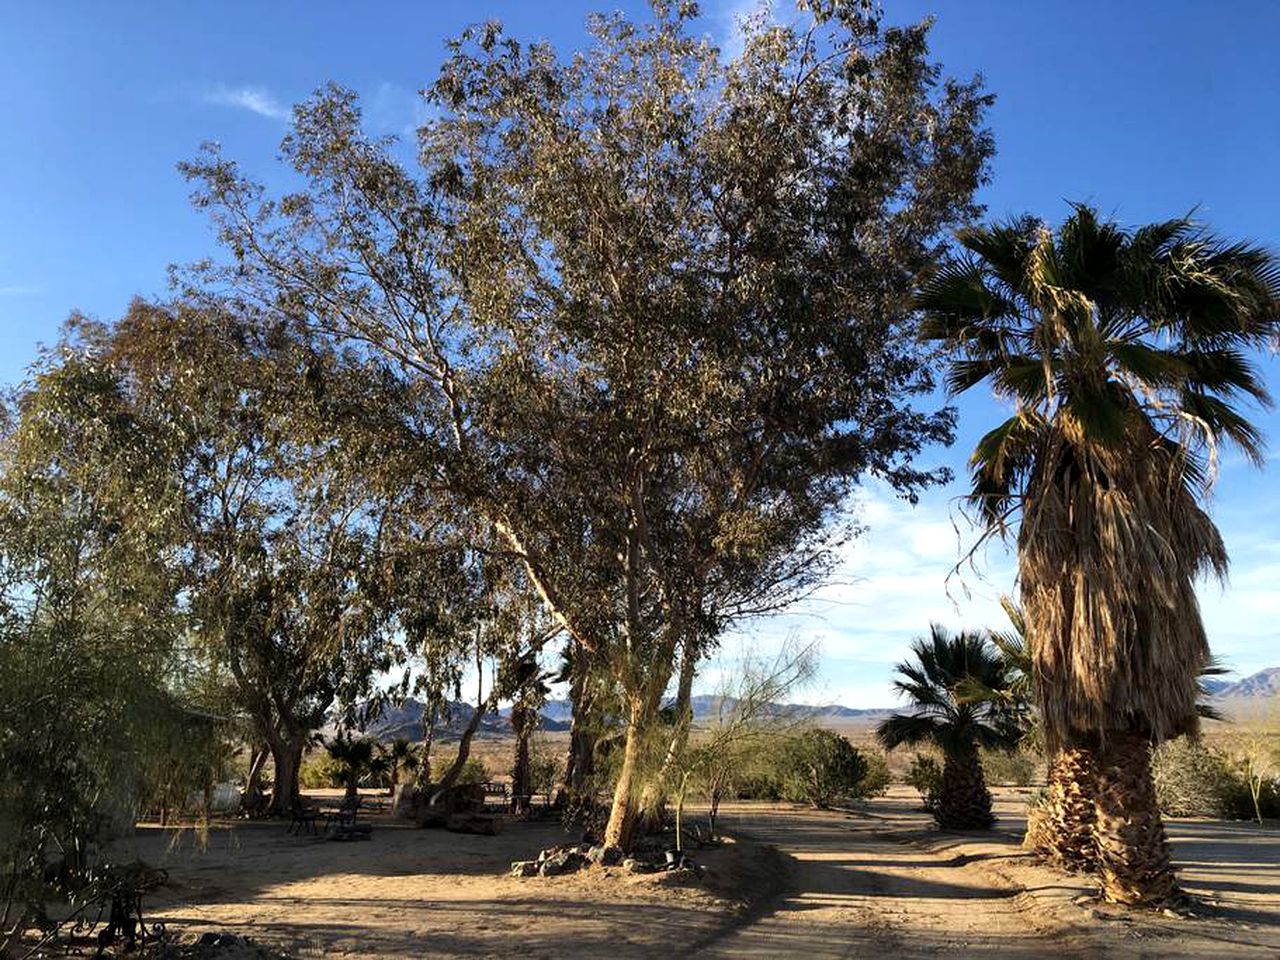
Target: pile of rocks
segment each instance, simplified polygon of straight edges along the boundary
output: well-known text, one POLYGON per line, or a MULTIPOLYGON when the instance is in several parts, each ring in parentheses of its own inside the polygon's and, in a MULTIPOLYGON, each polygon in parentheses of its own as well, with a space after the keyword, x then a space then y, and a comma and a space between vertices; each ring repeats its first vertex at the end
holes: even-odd
MULTIPOLYGON (((604 867, 618 867, 625 873, 637 874, 657 872, 670 869, 661 840, 654 842, 639 842, 628 857, 619 848, 587 844, 552 847, 541 851, 536 860, 514 861, 511 866, 511 875, 515 877, 555 876, 573 873, 593 865, 604 867)), ((681 866, 690 867, 686 860, 681 866)))

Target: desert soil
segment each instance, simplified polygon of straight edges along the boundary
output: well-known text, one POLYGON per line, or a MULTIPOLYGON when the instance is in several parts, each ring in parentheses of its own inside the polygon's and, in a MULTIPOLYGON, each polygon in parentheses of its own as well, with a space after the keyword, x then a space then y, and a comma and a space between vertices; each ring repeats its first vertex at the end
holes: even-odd
POLYGON ((667 875, 636 876, 595 868, 565 877, 517 879, 506 875, 509 862, 571 839, 554 823, 513 823, 497 838, 418 830, 374 811, 372 839, 342 843, 288 835, 282 823, 227 824, 210 829, 202 849, 193 832, 143 828, 117 852, 168 868, 171 882, 147 901, 148 920, 163 920, 171 931, 238 933, 300 957, 637 957, 660 956, 768 957, 1045 957, 1280 957, 1280 830, 1240 824, 1175 820, 1170 827, 1184 887, 1201 902, 1195 917, 1139 914, 1099 905, 1087 881, 1067 878, 1036 864, 1019 847, 1024 796, 1008 790, 999 794, 1000 827, 986 834, 946 834, 935 831, 909 791, 897 790, 852 812, 820 812, 782 805, 736 804, 724 810, 723 824, 735 841, 697 855, 709 872, 703 884, 676 883, 667 875))

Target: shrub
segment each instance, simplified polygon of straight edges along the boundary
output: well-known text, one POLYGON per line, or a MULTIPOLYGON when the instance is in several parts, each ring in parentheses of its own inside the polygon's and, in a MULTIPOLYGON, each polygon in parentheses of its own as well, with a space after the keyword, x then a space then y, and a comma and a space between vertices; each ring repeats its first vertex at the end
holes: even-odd
POLYGON ((564 764, 562 756, 547 750, 539 749, 532 752, 530 759, 530 786, 533 792, 542 794, 549 800, 563 774, 564 764))
POLYGON ((877 751, 869 751, 864 754, 867 764, 867 771, 859 785, 859 796, 868 798, 882 796, 886 793, 892 779, 887 759, 883 752, 877 751))
POLYGON ((1229 805, 1233 776, 1226 759, 1200 742, 1186 737, 1180 737, 1160 745, 1152 754, 1152 771, 1158 803, 1163 813, 1172 816, 1218 816, 1223 814, 1229 805))
POLYGON ((866 796, 861 787, 869 769, 868 762, 858 750, 845 738, 824 729, 814 729, 790 740, 786 760, 785 799, 810 803, 818 807, 828 807, 838 799, 866 796))
POLYGON ((936 808, 942 784, 942 767, 934 757, 920 754, 916 754, 912 759, 905 778, 907 784, 913 787, 919 792, 924 808, 930 812, 936 808))
POLYGON ((299 785, 305 789, 317 789, 336 788, 344 785, 345 765, 336 760, 327 753, 320 753, 304 761, 299 770, 299 785))
POLYGON ((1034 755, 1024 750, 1019 749, 1011 752, 1000 750, 984 751, 982 758, 984 772, 989 783, 1013 785, 1023 787, 1030 785, 1037 772, 1038 760, 1034 755))
MULTIPOLYGON (((478 757, 471 755, 465 762, 455 784, 464 785, 484 783, 491 778, 483 761, 478 757)), ((438 780, 451 768, 456 759, 457 755, 456 751, 451 754, 443 754, 431 757, 431 771, 434 778, 438 780)))

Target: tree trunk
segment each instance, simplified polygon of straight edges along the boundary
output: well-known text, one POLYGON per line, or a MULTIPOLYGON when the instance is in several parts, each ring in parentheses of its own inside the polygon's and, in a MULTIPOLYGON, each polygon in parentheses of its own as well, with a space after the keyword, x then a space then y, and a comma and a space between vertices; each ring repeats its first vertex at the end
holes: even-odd
POLYGON ((306 739, 304 735, 295 733, 289 736, 275 735, 269 743, 275 768, 275 774, 269 813, 275 816, 280 816, 298 809, 301 803, 299 783, 299 776, 302 757, 305 749, 306 739))
POLYGON ((643 729, 643 711, 640 701, 634 701, 631 706, 626 733, 623 761, 614 793, 610 815, 603 838, 603 844, 607 847, 616 847, 624 851, 630 851, 637 818, 638 808, 635 794, 643 729))
POLYGON ((424 707, 422 724, 423 728, 423 737, 417 774, 417 780, 419 784, 429 784, 431 780, 432 767, 430 757, 438 715, 438 707, 433 700, 429 711, 424 707))
POLYGON ((646 787, 640 803, 640 809, 643 815, 657 821, 666 800, 666 796, 673 772, 686 747, 692 722, 691 695, 692 685, 696 672, 698 649, 691 639, 684 646, 674 711, 675 715, 674 727, 658 774, 646 787))
POLYGON ((453 785, 461 774, 469 756, 471 744, 488 707, 487 703, 482 702, 478 704, 472 718, 463 732, 459 741, 457 757, 436 786, 432 800, 433 804, 438 796, 453 785))
POLYGON ((939 800, 934 816, 939 825, 946 829, 983 829, 995 822, 991 810, 991 797, 985 783, 977 746, 972 744, 960 751, 945 755, 939 800))
POLYGON ((245 799, 256 799, 261 793, 261 776, 267 758, 271 756, 269 748, 262 746, 251 749, 249 769, 244 793, 245 799))
POLYGON ((595 735, 592 699, 587 688, 588 680, 588 654, 578 649, 572 666, 570 696, 572 707, 569 748, 565 770, 565 790, 570 801, 577 803, 584 799, 589 792, 590 781, 594 771, 595 735))
POLYGON ((1072 872, 1092 872, 1097 866, 1096 845, 1094 832, 1096 783, 1094 751, 1086 747, 1076 746, 1062 748, 1054 758, 1050 768, 1046 800, 1037 813, 1034 822, 1029 817, 1027 843, 1055 867, 1072 872))
POLYGON ((520 702, 513 706, 511 717, 516 742, 512 773, 511 808, 514 813, 528 814, 530 807, 530 797, 532 792, 530 754, 530 739, 536 724, 537 713, 520 702))
POLYGON ((1156 799, 1150 764, 1150 745, 1146 736, 1137 733, 1112 731, 1107 733, 1097 753, 1096 837, 1098 870, 1105 899, 1115 903, 1155 905, 1165 901, 1175 890, 1176 878, 1170 862, 1168 844, 1156 799))

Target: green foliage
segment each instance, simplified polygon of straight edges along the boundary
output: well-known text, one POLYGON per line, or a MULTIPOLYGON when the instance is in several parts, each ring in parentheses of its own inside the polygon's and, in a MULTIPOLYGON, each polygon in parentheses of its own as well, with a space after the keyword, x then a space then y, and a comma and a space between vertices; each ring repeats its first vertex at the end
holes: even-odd
POLYGON ((783 763, 784 775, 784 799, 810 803, 818 807, 827 807, 840 800, 867 796, 865 779, 870 769, 868 761, 847 739, 824 729, 813 729, 785 742, 787 752, 783 763))
POLYGON ((1023 787, 1030 785, 1039 773, 1041 763, 1038 755, 1025 749, 987 750, 982 752, 981 761, 987 781, 994 784, 1002 784, 1023 787))
POLYGON ((942 785, 942 766, 934 757, 917 753, 913 756, 904 781, 919 792, 924 808, 930 812, 936 809, 942 785))
POLYGON ((867 769, 858 786, 857 796, 867 798, 882 796, 886 793, 892 781, 892 777, 887 758, 882 752, 873 750, 862 753, 867 765, 867 769))
POLYGON ((976 747, 1011 749, 1022 737, 1022 720, 1028 705, 1016 699, 999 695, 1014 683, 1008 662, 985 634, 965 632, 952 636, 943 626, 932 624, 930 637, 917 639, 912 644, 913 661, 902 662, 894 669, 901 678, 894 683, 895 689, 910 700, 916 711, 910 714, 894 714, 880 723, 876 735, 887 750, 900 745, 934 744, 948 756, 976 747), (975 688, 988 692, 981 696, 965 696, 975 688))
MULTIPOLYGON (((198 183, 196 203, 212 214, 230 260, 193 279, 206 288, 226 288, 366 360, 377 409, 386 406, 382 454, 363 458, 373 486, 403 492, 418 511, 413 533, 447 526, 480 552, 514 557, 558 625, 639 706, 626 720, 635 746, 653 725, 679 648, 702 654, 737 620, 785 605, 810 590, 829 568, 843 529, 829 524, 860 477, 874 474, 909 498, 945 474, 915 466, 919 450, 952 434, 953 414, 917 406, 934 384, 916 337, 908 294, 957 226, 972 218, 993 145, 983 123, 990 100, 977 82, 948 79, 928 55, 928 23, 886 30, 866 5, 806 6, 786 28, 751 20, 739 56, 727 57, 704 39, 693 4, 662 4, 637 23, 618 15, 592 18, 587 48, 569 54, 544 43, 517 43, 493 23, 469 29, 453 42, 428 96, 437 113, 420 133, 417 171, 404 167, 390 142, 365 135, 356 94, 332 85, 298 108, 280 154, 305 184, 299 193, 275 200, 214 150, 182 169, 198 183)), ((626 795, 637 771, 623 768, 619 778, 626 795)))
POLYGON ((1280 817, 1280 781, 1273 776, 1263 777, 1253 785, 1258 789, 1258 803, 1255 809, 1248 768, 1244 763, 1208 746, 1202 741, 1188 737, 1180 737, 1160 745, 1152 754, 1152 773, 1161 810, 1170 816, 1217 817, 1240 820, 1252 820, 1260 813, 1263 818, 1280 817))
MULTIPOLYGON (((460 773, 455 781, 455 785, 466 785, 484 783, 490 779, 489 772, 482 759, 473 755, 468 757, 463 765, 460 773)), ((451 768, 457 757, 456 751, 431 756, 431 769, 436 772, 442 772, 451 768)))
POLYGON ((542 747, 536 747, 530 753, 530 788, 536 793, 540 793, 549 800, 553 792, 563 776, 564 766, 564 758, 561 753, 542 747))
POLYGON ((345 786, 348 769, 346 764, 334 758, 327 751, 307 758, 300 767, 299 778, 300 786, 305 789, 331 789, 345 786))

